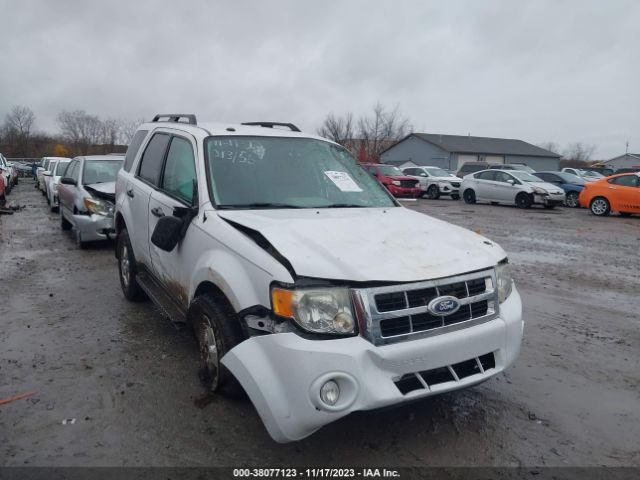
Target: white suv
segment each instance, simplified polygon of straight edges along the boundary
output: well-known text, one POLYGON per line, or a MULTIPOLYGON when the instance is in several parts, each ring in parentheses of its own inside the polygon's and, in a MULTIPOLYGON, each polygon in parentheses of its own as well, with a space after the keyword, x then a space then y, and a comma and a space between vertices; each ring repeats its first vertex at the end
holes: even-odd
POLYGON ((446 196, 450 196, 454 201, 460 198, 459 190, 462 179, 454 175, 439 167, 429 166, 423 166, 421 167, 408 167, 403 169, 403 173, 419 180, 423 195, 427 195, 431 199, 438 199, 441 195, 446 196))
POLYGON ((521 299, 513 284, 505 252, 495 243, 475 233, 403 207, 340 146, 322 138, 301 132, 292 124, 258 123, 237 125, 197 123, 194 115, 157 115, 152 122, 141 125, 133 138, 117 180, 115 222, 121 287, 127 299, 136 300, 149 296, 173 321, 191 323, 201 352, 203 377, 211 390, 246 391, 272 437, 279 442, 298 440, 353 411, 383 407, 478 384, 507 368, 518 356, 523 330, 521 299))

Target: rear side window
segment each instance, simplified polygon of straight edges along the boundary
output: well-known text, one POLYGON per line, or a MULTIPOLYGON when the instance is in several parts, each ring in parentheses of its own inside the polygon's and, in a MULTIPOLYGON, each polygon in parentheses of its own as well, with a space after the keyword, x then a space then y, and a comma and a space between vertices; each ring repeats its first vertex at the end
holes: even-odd
POLYGON ((613 184, 624 186, 634 187, 638 186, 638 177, 635 175, 624 175, 626 176, 616 177, 607 181, 613 184))
POLYGON ((484 171, 478 173, 474 175, 476 179, 487 180, 494 180, 495 178, 496 172, 492 171, 484 171))
POLYGON ((138 130, 135 134, 127 150, 123 167, 125 171, 129 172, 136 156, 149 130, 138 130))
POLYGON ((77 181, 78 179, 78 171, 79 161, 77 160, 73 160, 67 168, 65 172, 65 176, 69 178, 71 178, 77 181))
POLYGON ((164 173, 162 180, 162 189, 169 194, 178 198, 190 204, 193 198, 193 194, 194 180, 196 179, 195 160, 191 143, 187 140, 179 137, 173 137, 167 156, 164 173))
POLYGON ((165 154, 170 137, 168 134, 158 133, 152 137, 143 154, 138 172, 138 176, 154 185, 158 185, 162 168, 162 166, 165 154))

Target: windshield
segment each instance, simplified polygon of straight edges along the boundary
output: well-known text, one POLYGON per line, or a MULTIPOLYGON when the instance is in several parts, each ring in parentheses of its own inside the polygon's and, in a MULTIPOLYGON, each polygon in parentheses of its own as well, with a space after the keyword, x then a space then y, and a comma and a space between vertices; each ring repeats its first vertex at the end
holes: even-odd
POLYGON ((71 162, 67 161, 63 162, 64 161, 61 161, 57 163, 56 168, 54 174, 54 176, 62 176, 65 172, 67 165, 71 162))
POLYGON ((525 171, 519 170, 513 170, 508 172, 510 173, 510 174, 522 181, 531 182, 544 182, 544 180, 534 176, 531 174, 525 171))
POLYGON ((116 180, 117 172, 122 167, 123 160, 89 160, 85 162, 83 176, 83 185, 89 185, 99 183, 111 182, 116 180))
POLYGON ((391 207, 397 205, 381 185, 356 163, 355 159, 343 148, 328 142, 307 138, 257 137, 234 136, 230 137, 210 137, 205 140, 205 154, 208 174, 214 202, 221 208, 309 208, 338 207, 391 207))
POLYGON ((381 164, 377 165, 378 169, 380 175, 385 176, 405 176, 405 174, 398 168, 394 166, 388 165, 379 165, 381 164))
POLYGON ((435 168, 425 168, 425 169, 429 174, 429 175, 437 177, 446 177, 453 176, 448 172, 442 169, 433 167, 435 168))

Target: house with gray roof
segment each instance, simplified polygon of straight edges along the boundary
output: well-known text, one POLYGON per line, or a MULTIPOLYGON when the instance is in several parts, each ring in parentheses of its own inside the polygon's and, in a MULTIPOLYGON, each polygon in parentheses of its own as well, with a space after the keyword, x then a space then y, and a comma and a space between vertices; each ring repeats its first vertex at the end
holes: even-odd
POLYGON ((623 168, 627 168, 640 167, 640 154, 636 154, 626 153, 626 154, 615 157, 604 162, 603 161, 604 165, 615 170, 623 168))
POLYGON ((491 163, 523 163, 538 171, 549 170, 559 170, 560 155, 520 140, 483 137, 433 134, 421 133, 412 133, 380 153, 380 162, 395 165, 403 168, 407 166, 436 166, 456 172, 464 163, 480 161, 491 163))

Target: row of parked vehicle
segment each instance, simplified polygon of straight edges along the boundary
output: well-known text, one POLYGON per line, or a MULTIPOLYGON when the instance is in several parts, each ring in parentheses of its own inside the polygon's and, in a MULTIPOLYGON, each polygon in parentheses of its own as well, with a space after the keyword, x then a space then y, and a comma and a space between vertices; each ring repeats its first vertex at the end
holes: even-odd
POLYGON ((594 215, 608 215, 612 210, 624 215, 640 213, 640 189, 636 188, 640 173, 633 171, 606 176, 598 172, 586 169, 564 168, 560 171, 536 171, 524 164, 491 164, 474 162, 464 164, 456 174, 435 166, 408 167, 401 169, 391 165, 379 164, 362 164, 363 168, 371 174, 396 197, 427 197, 431 199, 447 196, 455 200, 462 197, 466 203, 488 202, 494 204, 508 204, 523 208, 540 205, 549 210, 563 204, 573 208, 581 207, 590 208, 594 215))
POLYGON ((4 206, 6 196, 10 193, 12 189, 19 182, 19 170, 12 162, 8 162, 2 153, 0 153, 0 206, 4 206))

